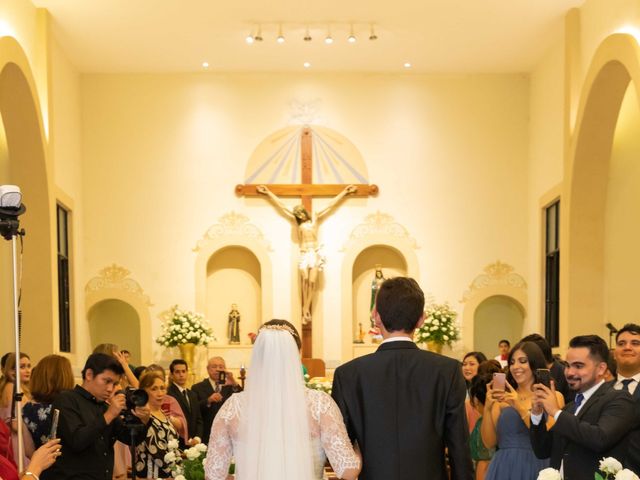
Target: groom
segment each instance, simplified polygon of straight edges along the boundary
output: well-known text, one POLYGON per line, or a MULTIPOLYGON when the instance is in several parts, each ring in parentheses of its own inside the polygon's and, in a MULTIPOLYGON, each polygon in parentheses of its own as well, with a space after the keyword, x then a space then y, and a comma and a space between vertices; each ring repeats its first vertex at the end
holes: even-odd
POLYGON ((379 289, 373 314, 376 326, 381 330, 384 340, 375 353, 352 360, 335 371, 332 394, 342 412, 347 429, 352 441, 357 441, 363 457, 363 465, 359 480, 448 480, 444 449, 448 451, 452 480, 469 480, 473 478, 468 438, 468 429, 465 411, 465 384, 459 363, 452 359, 419 349, 412 341, 414 330, 424 322, 424 294, 414 279, 397 277, 385 281, 379 289))

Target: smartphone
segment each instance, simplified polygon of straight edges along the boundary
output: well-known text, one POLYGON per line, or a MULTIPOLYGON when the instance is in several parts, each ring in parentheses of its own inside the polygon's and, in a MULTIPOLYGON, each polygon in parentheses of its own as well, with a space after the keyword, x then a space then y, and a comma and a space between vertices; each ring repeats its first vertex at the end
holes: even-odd
POLYGON ((168 403, 162 403, 161 406, 161 411, 166 415, 168 415, 170 411, 170 403, 166 402, 168 403))
POLYGON ((549 369, 536 369, 535 376, 538 384, 539 383, 545 385, 547 388, 551 388, 551 374, 549 369))
POLYGON ((505 391, 506 374, 504 373, 493 373, 492 389, 495 391, 505 391))
POLYGON ((220 371, 218 377, 218 384, 225 384, 226 382, 226 372, 224 371, 220 371))
POLYGON ((49 440, 51 440, 57 438, 57 429, 59 420, 59 416, 60 412, 58 409, 54 409, 52 415, 52 421, 51 428, 49 436, 49 440))

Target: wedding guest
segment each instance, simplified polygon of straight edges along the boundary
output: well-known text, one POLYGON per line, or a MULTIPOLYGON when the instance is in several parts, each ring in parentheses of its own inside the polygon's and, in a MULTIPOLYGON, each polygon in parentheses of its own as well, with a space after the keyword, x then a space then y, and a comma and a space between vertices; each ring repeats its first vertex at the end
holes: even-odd
POLYGON ((480 432, 484 414, 487 391, 487 385, 492 379, 492 374, 488 373, 483 375, 478 375, 473 378, 469 391, 471 405, 477 410, 479 417, 470 435, 469 443, 470 443, 471 456, 475 466, 475 480, 484 480, 490 462, 495 452, 495 448, 487 448, 482 441, 482 437, 480 432))
POLYGON ((569 343, 566 358, 569 365, 566 374, 570 388, 576 392, 575 400, 564 408, 557 400, 554 389, 539 383, 535 385, 535 402, 531 414, 531 442, 538 458, 550 458, 552 468, 561 469, 565 479, 591 479, 599 469, 599 459, 610 456, 620 460, 624 459, 628 449, 628 435, 637 426, 638 416, 636 405, 628 392, 615 390, 610 383, 605 383, 603 377, 606 370, 609 351, 606 342, 596 334, 573 337, 569 343), (555 419, 555 423, 550 430, 543 420, 545 416, 555 419))
POLYGON ((335 370, 332 394, 341 411, 351 439, 357 442, 362 452, 363 464, 360 480, 470 480, 473 475, 468 440, 469 434, 464 407, 466 389, 459 362, 448 357, 419 349, 412 340, 414 331, 424 322, 424 295, 414 278, 396 277, 384 281, 378 292, 374 312, 375 324, 382 333, 384 340, 375 352, 346 363, 335 370), (451 471, 447 472, 445 448, 448 452, 451 471))
MULTIPOLYGON (((13 398, 15 392, 16 382, 16 362, 14 353, 9 353, 5 361, 0 380, 0 420, 11 426, 11 435, 14 458, 18 464, 18 454, 19 450, 18 445, 18 426, 13 398)), ((23 394, 21 404, 22 408, 30 399, 29 383, 31 375, 31 363, 29 355, 21 351, 19 360, 20 387, 23 394)), ((30 458, 35 449, 33 441, 23 422, 22 461, 23 466, 27 466, 30 458)))
POLYGON ((502 368, 508 367, 508 357, 510 350, 510 342, 505 339, 500 340, 498 345, 499 353, 494 359, 500 362, 502 368))
POLYGON ((165 455, 169 450, 168 445, 171 440, 178 440, 177 428, 181 427, 181 420, 171 415, 167 411, 163 411, 163 406, 166 395, 166 384, 163 376, 156 372, 147 372, 140 378, 140 388, 145 390, 149 396, 148 407, 151 415, 144 442, 138 444, 136 448, 137 452, 136 473, 143 478, 171 478, 171 464, 164 461, 165 455))
POLYGON ((205 465, 205 479, 210 480, 226 480, 231 458, 235 458, 237 478, 247 480, 262 478, 272 479, 321 480, 327 456, 338 478, 353 480, 357 479, 361 463, 349 440, 339 409, 330 396, 323 392, 306 388, 300 372, 299 334, 293 325, 283 320, 270 320, 260 328, 252 353, 250 372, 245 391, 232 395, 222 406, 213 423, 205 465))
POLYGON ((59 355, 49 355, 40 360, 32 372, 30 383, 32 399, 24 405, 22 412, 24 421, 31 434, 35 447, 38 448, 48 441, 51 432, 52 406, 53 400, 61 391, 70 390, 74 387, 74 379, 71 364, 67 358, 59 355))
POLYGON ((128 358, 122 353, 117 345, 109 343, 104 343, 96 346, 92 353, 103 353, 109 355, 111 355, 116 358, 123 368, 124 374, 121 379, 121 384, 123 388, 129 386, 134 388, 138 388, 139 382, 137 378, 134 374, 128 362, 128 358))
MULTIPOLYGON (((549 466, 548 460, 540 460, 534 454, 529 437, 530 414, 534 394, 532 388, 535 382, 534 372, 540 368, 546 368, 545 358, 538 346, 532 342, 521 342, 514 346, 508 357, 509 369, 504 389, 494 389, 491 383, 487 385, 487 394, 485 402, 485 412, 481 426, 482 440, 487 448, 498 447, 487 471, 486 480, 535 479, 539 471, 549 466)), ((563 403, 563 397, 557 392, 558 402, 563 403)))
POLYGON ((474 352, 476 351, 467 353, 463 358, 462 365, 462 373, 467 386, 467 397, 465 401, 465 408, 469 430, 471 434, 478 419, 479 415, 476 409, 474 409, 469 400, 469 389, 472 380, 478 373, 478 369, 481 363, 487 360, 485 355, 481 352, 474 352))
MULTIPOLYGON (((180 424, 177 429, 178 434, 182 440, 186 443, 189 439, 187 428, 187 420, 183 411, 178 402, 174 397, 167 395, 164 400, 163 410, 173 417, 180 419, 180 424)), ((167 379, 165 368, 157 364, 150 364, 146 368, 141 377, 150 372, 154 372, 160 374, 164 380, 166 385, 167 379)))
POLYGON ((174 359, 169 366, 171 381, 166 393, 176 399, 180 406, 186 418, 187 424, 187 442, 181 439, 182 447, 194 444, 194 437, 198 437, 202 441, 203 437, 203 423, 197 394, 187 387, 188 374, 188 365, 186 361, 182 359, 174 359))
POLYGON ((201 415, 203 420, 203 441, 208 442, 212 424, 218 412, 222 406, 233 394, 242 390, 234 378, 232 372, 227 370, 225 360, 221 357, 216 356, 209 359, 207 366, 208 377, 200 382, 193 385, 192 389, 197 395, 201 411, 201 415))
MULTIPOLYGON (((616 343, 614 354, 616 361, 617 369, 614 387, 617 390, 627 390, 632 396, 635 401, 636 407, 636 412, 640 417, 640 325, 630 323, 623 326, 616 334, 616 343)), ((623 463, 628 468, 640 474, 640 423, 637 428, 629 435, 629 443, 623 463)))
POLYGON ((555 389, 562 394, 565 400, 565 404, 573 400, 574 393, 571 390, 568 385, 565 374, 566 364, 559 359, 554 357, 552 353, 552 348, 546 339, 540 335, 535 333, 527 336, 522 339, 521 342, 530 341, 536 343, 541 350, 545 358, 546 365, 550 372, 551 376, 555 383, 555 389))

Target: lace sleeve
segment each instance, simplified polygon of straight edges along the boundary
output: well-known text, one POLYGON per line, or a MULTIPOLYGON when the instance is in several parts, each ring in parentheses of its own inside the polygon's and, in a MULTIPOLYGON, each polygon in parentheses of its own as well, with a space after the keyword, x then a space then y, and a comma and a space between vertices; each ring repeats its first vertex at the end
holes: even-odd
POLYGON ((355 469, 359 471, 361 467, 361 461, 354 449, 349 438, 344 424, 342 415, 337 405, 331 397, 323 392, 316 392, 320 395, 315 396, 313 401, 314 417, 318 420, 320 428, 320 438, 323 448, 332 467, 339 478, 341 479, 346 469, 355 469))
POLYGON ((212 425, 204 467, 206 480, 225 480, 228 474, 229 468, 233 454, 232 435, 232 423, 239 421, 237 417, 238 408, 236 395, 232 395, 222 406, 215 417, 212 425))

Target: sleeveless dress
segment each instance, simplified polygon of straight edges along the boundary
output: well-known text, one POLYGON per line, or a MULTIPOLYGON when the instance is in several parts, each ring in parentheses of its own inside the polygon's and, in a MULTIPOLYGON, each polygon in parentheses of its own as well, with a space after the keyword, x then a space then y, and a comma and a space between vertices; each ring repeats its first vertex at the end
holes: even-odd
POLYGON ((549 459, 541 460, 536 457, 531 446, 529 430, 517 411, 512 407, 506 407, 501 412, 497 426, 498 448, 489 466, 485 480, 536 480, 539 472, 549 466, 549 459))
MULTIPOLYGON (((347 468, 359 468, 360 460, 354 452, 345 428, 340 410, 333 400, 328 394, 317 390, 305 389, 306 401, 308 413, 315 478, 319 480, 323 480, 323 469, 327 456, 339 479, 347 468)), ((241 447, 238 441, 239 422, 245 402, 245 391, 233 395, 226 401, 215 418, 208 446, 207 457, 205 463, 205 479, 210 480, 226 480, 230 462, 234 451, 241 447)), ((252 480, 242 478, 236 474, 236 480, 252 480)))
POLYGON ((161 419, 152 415, 150 421, 145 440, 136 447, 138 457, 136 465, 136 471, 138 475, 147 478, 171 478, 171 466, 164 461, 165 454, 168 453, 168 442, 171 440, 178 440, 178 435, 175 429, 168 419, 161 419))

